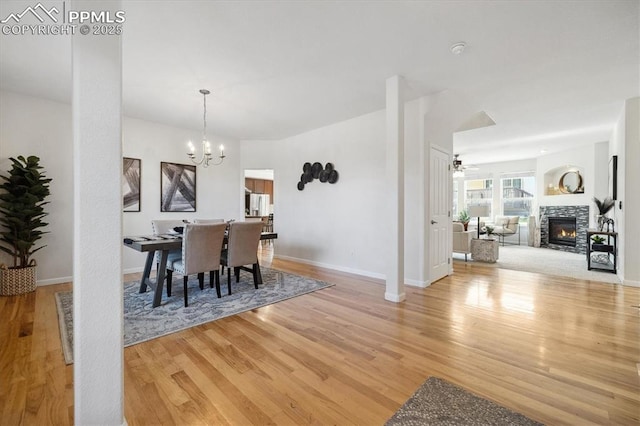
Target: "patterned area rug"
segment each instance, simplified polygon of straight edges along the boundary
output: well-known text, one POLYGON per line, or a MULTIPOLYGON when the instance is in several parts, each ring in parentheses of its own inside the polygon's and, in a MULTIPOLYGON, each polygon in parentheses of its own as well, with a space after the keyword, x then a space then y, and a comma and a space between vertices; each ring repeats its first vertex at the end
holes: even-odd
MULTIPOLYGON (((200 291, 195 274, 189 281, 188 288, 189 307, 184 307, 182 276, 178 274, 174 275, 172 292, 172 296, 167 298, 165 288, 161 306, 152 309, 153 292, 149 290, 145 293, 139 295, 139 281, 124 283, 124 347, 129 346, 189 328, 201 324, 271 304, 334 285, 329 283, 262 267, 263 284, 255 290, 251 273, 241 272, 239 284, 232 276, 232 295, 227 295, 227 276, 221 276, 221 288, 222 298, 218 299, 215 289, 208 286, 208 273, 205 277, 205 289, 200 291)), ((73 363, 73 299, 72 292, 60 292, 55 294, 64 355, 67 364, 73 363)))
POLYGON ((500 425, 541 425, 541 424, 497 404, 472 394, 461 388, 435 377, 430 377, 394 415, 387 421, 386 426, 402 426, 435 425, 450 426, 467 425, 471 426, 500 425))

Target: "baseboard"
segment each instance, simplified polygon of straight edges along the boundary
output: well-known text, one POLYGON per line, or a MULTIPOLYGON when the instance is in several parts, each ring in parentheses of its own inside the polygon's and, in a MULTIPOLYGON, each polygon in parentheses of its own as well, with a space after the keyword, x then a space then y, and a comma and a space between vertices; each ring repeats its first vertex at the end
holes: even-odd
POLYGON ((622 284, 626 286, 635 287, 640 287, 640 281, 639 281, 624 279, 623 281, 622 279, 622 284))
POLYGON ((406 295, 404 292, 399 294, 394 294, 386 292, 385 293, 385 300, 397 303, 404 301, 406 299, 406 295))
MULTIPOLYGON (((386 280, 386 275, 378 273, 351 268, 303 259, 290 256, 274 254, 274 258, 291 261, 332 270, 348 273, 355 275, 382 280, 386 280)), ((409 279, 405 279, 405 285, 416 287, 424 288, 428 287, 431 283, 426 281, 409 279)))
POLYGON ((145 267, 137 267, 135 268, 131 268, 125 269, 123 270, 123 274, 126 274, 143 272, 144 268, 145 267))
MULTIPOLYGON (((45 286, 58 284, 65 283, 69 283, 73 281, 72 275, 67 277, 51 278, 52 279, 37 280, 37 286, 45 286)), ((131 268, 123 270, 123 274, 136 273, 143 272, 144 267, 137 267, 135 268, 131 268)))
POLYGON ((430 286, 431 282, 419 280, 406 279, 405 277, 405 285, 408 285, 414 287, 425 288, 430 286))
POLYGON ((70 277, 62 277, 49 279, 41 280, 37 280, 36 284, 38 285, 36 286, 45 286, 59 284, 64 283, 68 283, 72 282, 73 278, 74 277, 68 276, 70 277))
POLYGON ((305 259, 282 255, 274 254, 274 258, 297 262, 300 263, 324 268, 347 273, 383 280, 385 280, 386 275, 367 271, 335 265, 313 261, 305 259))

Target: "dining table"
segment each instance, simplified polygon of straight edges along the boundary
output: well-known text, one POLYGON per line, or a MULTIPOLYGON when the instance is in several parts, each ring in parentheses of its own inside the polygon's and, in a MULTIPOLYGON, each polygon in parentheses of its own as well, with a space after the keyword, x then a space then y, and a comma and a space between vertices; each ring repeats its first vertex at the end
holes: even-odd
MULTIPOLYGON (((182 246, 182 238, 181 234, 164 234, 160 235, 125 236, 123 240, 124 245, 139 252, 147 253, 144 269, 140 282, 139 293, 145 293, 148 287, 154 290, 153 304, 153 308, 160 306, 162 297, 162 293, 166 276, 166 266, 169 252, 173 250, 181 250, 182 246), (158 268, 157 275, 155 280, 151 279, 150 275, 156 252, 160 252, 160 262, 158 268)), ((262 232, 260 240, 270 240, 277 239, 278 234, 274 232, 262 232)), ((262 284, 262 277, 258 265, 258 284, 262 284)), ((227 243, 226 235, 223 244, 227 243)))

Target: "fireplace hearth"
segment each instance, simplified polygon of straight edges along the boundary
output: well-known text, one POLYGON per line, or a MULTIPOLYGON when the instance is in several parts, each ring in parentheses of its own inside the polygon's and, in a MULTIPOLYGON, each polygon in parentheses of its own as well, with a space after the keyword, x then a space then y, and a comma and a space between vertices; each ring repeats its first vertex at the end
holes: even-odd
POLYGON ((548 241, 550 244, 554 244, 572 247, 576 246, 576 217, 548 217, 548 241))

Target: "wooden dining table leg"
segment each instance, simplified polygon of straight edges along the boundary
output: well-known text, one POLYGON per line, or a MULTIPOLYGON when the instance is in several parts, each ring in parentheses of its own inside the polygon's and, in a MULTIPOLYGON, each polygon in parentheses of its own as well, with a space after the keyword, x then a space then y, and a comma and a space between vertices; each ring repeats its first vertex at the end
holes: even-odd
POLYGON ((165 278, 166 266, 169 250, 163 250, 161 254, 161 260, 159 268, 155 285, 155 289, 153 303, 153 308, 160 306, 162 297, 162 291, 165 278))
POLYGON ((147 287, 149 280, 150 272, 153 264, 153 260, 155 255, 155 251, 149 251, 147 254, 147 258, 145 262, 144 270, 141 278, 140 283, 139 293, 146 293, 147 287))
POLYGON ((263 283, 259 261, 256 261, 256 268, 257 284, 261 284, 263 283))

